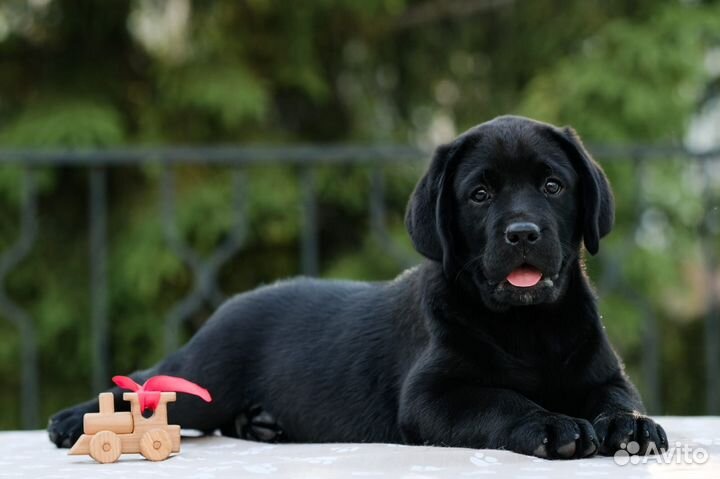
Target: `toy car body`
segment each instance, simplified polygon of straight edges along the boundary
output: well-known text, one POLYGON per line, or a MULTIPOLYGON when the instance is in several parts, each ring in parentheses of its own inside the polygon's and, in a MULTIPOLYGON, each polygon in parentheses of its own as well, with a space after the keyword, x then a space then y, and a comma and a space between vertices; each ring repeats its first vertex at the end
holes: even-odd
POLYGON ((101 464, 115 462, 121 454, 140 453, 148 460, 157 461, 163 460, 180 450, 180 425, 167 425, 167 403, 176 400, 176 392, 162 392, 157 406, 152 416, 145 418, 142 413, 138 394, 127 392, 123 394, 123 399, 131 403, 131 412, 115 412, 113 393, 101 393, 99 397, 100 413, 89 413, 84 416, 84 433, 69 451, 70 455, 89 455, 101 464))

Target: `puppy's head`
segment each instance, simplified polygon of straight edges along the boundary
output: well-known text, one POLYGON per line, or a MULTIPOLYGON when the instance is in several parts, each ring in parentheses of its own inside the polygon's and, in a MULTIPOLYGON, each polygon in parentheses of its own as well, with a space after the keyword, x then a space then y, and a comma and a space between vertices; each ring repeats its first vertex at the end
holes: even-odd
POLYGON ((556 302, 567 288, 569 266, 576 263, 582 241, 590 254, 597 253, 600 239, 611 230, 614 219, 613 196, 601 167, 590 157, 572 128, 560 128, 521 117, 503 116, 475 127, 448 144, 438 147, 428 171, 418 184, 410 200, 406 216, 406 225, 416 249, 427 258, 441 262, 446 276, 453 282, 461 275, 469 275, 484 303, 492 309, 501 310, 511 307, 556 302))

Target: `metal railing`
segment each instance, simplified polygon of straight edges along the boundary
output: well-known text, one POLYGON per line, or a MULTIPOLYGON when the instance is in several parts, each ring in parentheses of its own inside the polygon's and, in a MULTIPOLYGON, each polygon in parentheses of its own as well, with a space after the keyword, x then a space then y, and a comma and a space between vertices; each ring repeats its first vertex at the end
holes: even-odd
MULTIPOLYGON (((108 378, 109 357, 107 353, 109 341, 107 268, 108 176, 113 169, 155 163, 163 168, 159 179, 161 216, 164 238, 172 252, 189 268, 194 279, 192 290, 169 310, 164 321, 165 346, 168 352, 177 347, 182 324, 205 304, 215 307, 225 299, 217 283, 220 268, 243 247, 247 233, 246 182, 245 169, 250 166, 282 164, 296 169, 301 198, 300 269, 305 275, 317 275, 319 271, 317 196, 314 169, 322 165, 358 165, 370 168, 370 187, 368 193, 369 224, 372 234, 383 246, 383 251, 397 260, 399 269, 413 263, 413 258, 391 240, 385 221, 384 169, 387 165, 415 163, 419 166, 428 160, 429 153, 412 147, 390 146, 195 147, 191 148, 131 148, 96 150, 0 150, 0 166, 14 164, 24 168, 19 216, 19 233, 16 241, 0 253, 0 316, 16 327, 21 339, 21 380, 22 426, 28 429, 39 426, 39 384, 37 334, 31 316, 6 293, 6 278, 32 251, 38 232, 38 209, 35 176, 38 168, 73 167, 87 170, 90 291, 90 322, 92 342, 92 388, 101 390, 108 378), (208 257, 198 253, 181 237, 175 215, 176 205, 175 167, 189 164, 216 165, 230 168, 233 182, 234 221, 227 237, 208 257)), ((595 279, 601 290, 608 289, 621 292, 644 313, 644 337, 643 374, 649 411, 660 411, 660 359, 657 316, 645 300, 619 281, 619 258, 606 254, 602 255, 603 277, 595 279)), ((641 172, 646 163, 671 157, 684 157, 704 168, 720 159, 720 151, 695 156, 679 148, 655 147, 636 145, 618 147, 597 145, 591 149, 597 158, 606 161, 631 161, 636 172, 641 172)), ((718 297, 711 295, 705 327, 707 411, 714 414, 720 412, 720 324, 718 297)), ((703 241, 706 267, 709 275, 717 271, 717 233, 703 225, 698 233, 703 241)), ((703 197, 706 212, 710 212, 714 203, 711 186, 705 183, 703 197)), ((642 194, 638 194, 632 205, 620 205, 639 214, 645 206, 642 194)))

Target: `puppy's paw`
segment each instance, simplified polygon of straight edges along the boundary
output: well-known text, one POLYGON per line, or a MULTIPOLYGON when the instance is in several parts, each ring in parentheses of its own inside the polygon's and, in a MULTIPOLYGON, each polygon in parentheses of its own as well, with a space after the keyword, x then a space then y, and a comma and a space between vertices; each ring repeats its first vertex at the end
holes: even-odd
POLYGON ((59 412, 50 418, 47 429, 50 441, 60 448, 70 448, 77 440, 83 432, 83 417, 85 413, 92 411, 85 405, 78 405, 59 412))
POLYGON ((253 441, 274 443, 283 442, 283 431, 278 424, 277 420, 269 412, 265 411, 258 405, 254 405, 238 414, 232 422, 221 427, 221 433, 226 436, 234 437, 253 441))
POLYGON ((619 450, 625 450, 632 455, 638 454, 643 455, 664 451, 668 448, 667 436, 663 428, 648 417, 639 413, 620 412, 609 415, 601 415, 596 418, 593 424, 600 443, 599 453, 603 455, 612 455, 619 450))
POLYGON ((515 425, 510 435, 510 449, 516 452, 548 459, 565 459, 589 457, 594 455, 598 449, 598 443, 595 432, 589 421, 564 415, 543 411, 539 411, 525 417, 515 425))

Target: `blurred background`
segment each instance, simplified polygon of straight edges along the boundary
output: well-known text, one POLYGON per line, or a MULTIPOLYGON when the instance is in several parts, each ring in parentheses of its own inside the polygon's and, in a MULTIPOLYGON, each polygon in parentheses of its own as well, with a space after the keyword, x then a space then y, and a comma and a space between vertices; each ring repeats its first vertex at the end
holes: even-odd
POLYGON ((720 414, 720 268, 720 2, 694 0, 305 0, 299 3, 264 0, 3 0, 0 4, 0 429, 43 427, 50 413, 90 397, 108 384, 111 376, 147 367, 190 336, 225 297, 288 276, 307 274, 330 278, 388 279, 421 259, 410 246, 402 221, 405 203, 434 146, 495 115, 513 113, 575 127, 611 177, 618 207, 616 228, 587 267, 599 291, 606 328, 653 414, 720 414))

